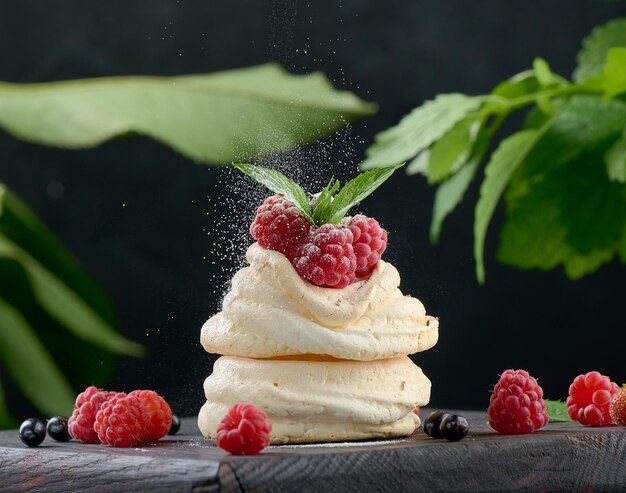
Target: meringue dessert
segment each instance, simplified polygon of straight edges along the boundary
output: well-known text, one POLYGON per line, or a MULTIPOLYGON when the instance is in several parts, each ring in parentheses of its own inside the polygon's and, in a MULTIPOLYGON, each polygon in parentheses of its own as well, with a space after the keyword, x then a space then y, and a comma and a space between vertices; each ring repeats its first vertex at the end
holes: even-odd
POLYGON ((407 355, 429 349, 438 342, 438 318, 427 315, 422 302, 399 291, 400 277, 394 266, 379 258, 386 246, 387 234, 375 220, 361 215, 343 219, 338 225, 305 228, 299 223, 300 242, 283 236, 290 234, 289 227, 278 232, 271 224, 292 220, 299 211, 280 195, 265 200, 272 207, 260 208, 255 221, 269 226, 273 247, 281 241, 294 245, 288 252, 270 248, 265 230, 251 226, 251 232, 257 241, 248 248, 246 258, 249 265, 240 269, 234 276, 220 312, 211 317, 201 328, 201 343, 207 352, 223 355, 214 363, 213 373, 204 381, 205 403, 199 412, 198 425, 204 437, 215 438, 217 427, 232 405, 247 402, 266 412, 272 424, 270 444, 325 442, 408 436, 421 424, 415 409, 429 403, 431 382, 407 355), (339 288, 328 285, 340 276, 339 288), (281 214, 289 219, 275 220, 281 214))

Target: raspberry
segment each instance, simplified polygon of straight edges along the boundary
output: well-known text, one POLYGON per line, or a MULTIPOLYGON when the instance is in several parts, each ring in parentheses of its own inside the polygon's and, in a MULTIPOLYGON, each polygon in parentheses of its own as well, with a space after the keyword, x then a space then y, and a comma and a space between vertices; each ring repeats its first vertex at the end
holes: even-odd
POLYGON ((353 236, 349 228, 331 224, 325 224, 310 234, 308 240, 300 246, 294 254, 292 262, 299 275, 313 284, 320 286, 332 287, 338 289, 346 287, 354 281, 356 268, 356 258, 352 245, 353 236))
POLYGON ((141 404, 142 410, 141 414, 142 418, 142 430, 139 438, 141 442, 152 442, 157 441, 169 432, 172 422, 172 412, 170 407, 164 399, 155 392, 151 390, 134 390, 128 396, 136 396, 139 400, 141 404))
POLYGON ((291 251, 300 243, 306 239, 311 229, 309 222, 299 209, 280 195, 275 195, 266 199, 258 209, 254 220, 250 227, 250 233, 263 248, 278 251, 288 256, 291 251))
POLYGON ((272 426, 270 421, 266 413, 249 403, 239 403, 232 406, 227 413, 218 426, 216 436, 216 445, 234 455, 250 455, 257 454, 269 445, 272 426))
POLYGON ((617 391, 617 385, 610 381, 609 377, 602 375, 596 371, 591 372, 577 376, 569 388, 569 396, 566 401, 567 410, 571 419, 580 423, 586 426, 601 426, 613 424, 609 409, 611 398, 617 391))
POLYGON ((140 399, 135 395, 128 395, 122 392, 117 394, 104 403, 96 415, 96 419, 94 423, 94 430, 98 433, 99 440, 114 447, 127 447, 133 445, 139 441, 143 433, 142 407, 140 399))
POLYGON ((353 247, 357 260, 357 265, 356 276, 360 278, 366 277, 371 274, 386 248, 388 235, 387 231, 380 227, 380 224, 375 219, 359 214, 349 219, 347 224, 353 235, 353 247))
POLYGON ((614 423, 621 426, 626 426, 626 388, 620 388, 613 396, 610 403, 609 407, 610 411, 610 415, 614 423))
POLYGON ((541 428, 548 423, 549 419, 543 398, 543 391, 534 377, 524 370, 515 370, 509 369, 502 374, 492 393, 488 410, 489 423, 491 427, 499 433, 518 434, 530 433, 541 428))
POLYGON ((109 392, 97 389, 95 386, 91 386, 77 396, 74 411, 68 421, 68 430, 71 437, 79 440, 84 443, 99 443, 98 434, 94 431, 93 427, 96 415, 102 404, 117 393, 115 392, 109 392))

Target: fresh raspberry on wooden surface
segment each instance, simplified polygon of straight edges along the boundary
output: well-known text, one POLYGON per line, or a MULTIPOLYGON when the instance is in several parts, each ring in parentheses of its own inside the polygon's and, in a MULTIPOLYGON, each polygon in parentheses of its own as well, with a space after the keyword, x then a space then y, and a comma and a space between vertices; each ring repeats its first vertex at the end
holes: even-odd
POLYGON ((382 228, 376 219, 370 218, 362 214, 358 214, 353 217, 348 219, 347 224, 353 235, 353 249, 356 256, 357 262, 356 276, 360 278, 367 277, 375 268, 386 248, 387 244, 388 235, 387 231, 382 228))
POLYGON ((100 390, 94 386, 91 386, 77 396, 74 409, 72 415, 68 421, 68 430, 71 437, 85 443, 100 443, 97 432, 93 428, 97 413, 103 403, 115 395, 117 392, 112 392, 100 390))
POLYGON ((612 397, 609 407, 610 413, 613 423, 622 426, 626 426, 626 388, 620 388, 612 397))
POLYGON ((609 377, 603 375, 596 371, 592 371, 585 374, 578 375, 569 388, 569 395, 566 401, 567 411, 571 419, 580 423, 586 426, 603 426, 612 424, 612 421, 609 407, 612 396, 617 392, 618 388, 616 384, 611 381, 609 377))
POLYGON ((278 251, 288 256, 297 245, 306 239, 311 229, 309 222, 299 209, 280 195, 275 195, 266 199, 258 209, 254 220, 250 227, 250 233, 263 248, 278 251))
POLYGON ((154 391, 150 390, 134 390, 128 395, 137 397, 141 404, 142 429, 139 438, 140 442, 152 442, 157 441, 168 433, 172 424, 172 412, 170 407, 166 401, 154 391))
POLYGON ((139 442, 143 432, 144 421, 142 417, 143 407, 139 398, 135 395, 128 395, 122 392, 112 397, 103 403, 96 415, 96 419, 94 423, 94 430, 96 431, 101 442, 106 443, 114 447, 129 447, 139 442))
POLYGON ((524 370, 515 370, 509 369, 502 374, 492 393, 488 410, 489 424, 498 433, 517 434, 531 433, 547 424, 549 420, 543 396, 543 391, 534 377, 524 370))
POLYGON ((309 234, 308 240, 298 248, 293 257, 292 262, 299 275, 313 284, 320 286, 330 287, 339 289, 348 286, 354 281, 357 262, 352 245, 353 235, 349 228, 340 225, 326 224, 309 234))
POLYGON ((216 442, 217 446, 234 455, 252 455, 257 454, 269 445, 272 426, 270 421, 266 413, 249 403, 239 403, 232 406, 227 413, 218 426, 216 436, 216 442))

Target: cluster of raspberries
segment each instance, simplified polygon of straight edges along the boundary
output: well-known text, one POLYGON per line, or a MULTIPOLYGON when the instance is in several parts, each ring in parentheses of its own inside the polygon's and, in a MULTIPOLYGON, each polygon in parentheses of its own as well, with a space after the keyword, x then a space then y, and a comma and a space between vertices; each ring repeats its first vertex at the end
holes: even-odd
POLYGON ((68 422, 69 435, 73 438, 79 440, 83 443, 105 443, 115 447, 128 447, 140 442, 152 442, 157 441, 168 433, 172 423, 172 412, 166 401, 155 392, 151 390, 135 390, 129 393, 105 391, 91 386, 77 396, 73 413, 68 422))
POLYGON ((266 199, 257 211, 256 217, 250 227, 250 233, 262 247, 283 253, 290 261, 300 276, 315 285, 340 289, 350 285, 357 278, 364 278, 370 275, 387 246, 387 233, 376 220, 360 214, 353 217, 346 218, 339 224, 325 224, 316 229, 312 228, 308 220, 296 206, 279 195, 275 195, 266 199))
MULTIPOLYGON (((523 370, 510 370, 504 372, 493 390, 488 410, 489 424, 495 430, 501 433, 515 434, 530 433, 546 425, 549 420, 543 395, 543 391, 536 379, 523 370)), ((566 401, 567 413, 572 420, 586 426, 604 426, 614 424, 626 426, 626 388, 620 389, 610 378, 595 371, 577 376, 569 387, 569 394, 566 401)))

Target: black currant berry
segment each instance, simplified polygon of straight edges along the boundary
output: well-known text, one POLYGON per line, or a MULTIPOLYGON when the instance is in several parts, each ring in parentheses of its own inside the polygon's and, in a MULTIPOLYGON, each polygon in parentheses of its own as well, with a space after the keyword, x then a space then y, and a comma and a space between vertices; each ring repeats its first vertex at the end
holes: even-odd
POLYGON ((175 435, 179 430, 181 425, 181 421, 179 416, 176 414, 172 414, 172 422, 169 432, 168 430, 168 435, 175 435))
POLYGON ((30 447, 36 447, 42 443, 46 435, 46 426, 43 421, 35 418, 29 418, 23 421, 19 429, 19 436, 21 441, 26 445, 30 447))
POLYGON ((457 441, 462 439, 468 434, 469 426, 467 419, 465 417, 458 415, 450 414, 442 419, 439 429, 442 437, 450 441, 457 441))
POLYGON ((49 419, 46 426, 47 432, 51 438, 57 441, 63 442, 67 442, 70 438, 68 430, 68 418, 63 416, 56 416, 49 419))
POLYGON ((442 411, 435 411, 430 413, 423 423, 423 429, 426 434, 434 438, 442 438, 440 431, 440 424, 443 419, 450 415, 442 411))

